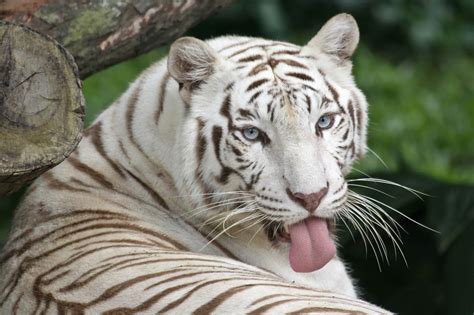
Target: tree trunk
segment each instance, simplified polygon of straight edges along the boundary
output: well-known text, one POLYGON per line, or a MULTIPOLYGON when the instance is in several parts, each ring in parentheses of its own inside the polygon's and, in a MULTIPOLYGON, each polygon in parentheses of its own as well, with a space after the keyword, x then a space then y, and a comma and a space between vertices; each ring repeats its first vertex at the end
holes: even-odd
POLYGON ((230 4, 236 0, 133 0, 111 1, 83 0, 4 0, 3 4, 0 3, 0 18, 18 23, 24 24, 44 34, 48 34, 62 44, 73 55, 78 66, 80 75, 82 79, 100 70, 124 60, 131 58, 174 40, 195 24, 214 13, 219 9, 230 4))
POLYGON ((71 55, 52 39, 29 29, 0 21, 0 197, 16 190, 23 184, 39 175, 46 170, 63 161, 78 144, 83 126, 84 102, 76 66, 71 55))
POLYGON ((224 6, 231 4, 234 0, 126 0, 118 1, 71 0, 0 0, 0 19, 26 25, 34 30, 11 25, 7 22, 0 22, 0 196, 13 192, 48 169, 61 162, 78 144, 83 126, 84 103, 76 66, 70 54, 74 57, 79 69, 79 76, 83 78, 111 65, 138 55, 171 41, 178 37, 192 26, 224 6), (36 32, 50 36, 66 47, 67 51, 54 41, 36 32))

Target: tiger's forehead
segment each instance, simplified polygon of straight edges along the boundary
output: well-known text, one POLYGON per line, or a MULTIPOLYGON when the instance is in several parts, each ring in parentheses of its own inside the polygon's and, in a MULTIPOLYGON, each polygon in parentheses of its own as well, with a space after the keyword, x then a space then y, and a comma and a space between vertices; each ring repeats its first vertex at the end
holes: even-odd
POLYGON ((230 45, 223 44, 223 47, 215 47, 211 41, 211 46, 214 46, 219 54, 225 58, 228 59, 239 62, 247 62, 245 59, 252 55, 264 54, 268 55, 289 54, 298 54, 302 50, 300 46, 289 43, 256 38, 247 38, 241 37, 236 41, 231 40, 230 45))
POLYGON ((283 43, 266 41, 265 44, 254 45, 242 48, 232 53, 228 53, 227 58, 232 61, 235 81, 232 87, 238 107, 248 107, 258 109, 260 113, 267 113, 272 121, 279 116, 289 117, 298 116, 302 110, 307 111, 306 116, 318 105, 331 98, 329 91, 322 73, 318 71, 315 65, 315 57, 300 55, 300 46, 283 43))

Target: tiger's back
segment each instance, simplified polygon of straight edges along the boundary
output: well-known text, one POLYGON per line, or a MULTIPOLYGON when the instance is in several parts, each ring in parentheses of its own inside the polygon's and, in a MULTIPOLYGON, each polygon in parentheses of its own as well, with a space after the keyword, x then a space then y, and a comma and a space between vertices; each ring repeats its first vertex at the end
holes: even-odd
MULTIPOLYGON (((209 53, 200 51, 195 42, 188 43, 186 51, 200 67, 189 68, 185 58, 164 60, 146 70, 115 103, 97 118, 78 147, 67 160, 35 181, 16 212, 11 234, 0 258, 0 311, 7 313, 23 314, 32 313, 163 313, 168 312, 206 314, 213 312, 234 313, 295 312, 385 313, 381 309, 354 298, 354 289, 342 263, 336 256, 323 268, 312 275, 292 273, 287 260, 279 261, 285 247, 276 247, 261 218, 250 216, 244 221, 253 204, 246 199, 264 179, 265 172, 242 158, 252 150, 249 145, 233 144, 222 135, 233 130, 232 117, 230 90, 237 90, 237 83, 226 82, 223 89, 203 80, 219 72, 238 71, 248 73, 246 89, 249 104, 256 102, 267 93, 262 90, 270 79, 261 78, 265 56, 269 58, 271 71, 280 64, 298 80, 309 81, 303 76, 308 67, 295 57, 301 51, 300 47, 286 43, 243 37, 221 37, 207 43, 221 58, 232 61, 232 68, 227 64, 211 69, 205 67, 209 53), (208 102, 212 91, 212 100, 219 100, 215 114, 206 113, 207 108, 197 109, 195 103, 208 102), (238 166, 228 164, 230 152, 241 159, 238 166), (245 210, 231 215, 225 211, 228 207, 240 209, 242 202, 245 210), (232 229, 219 231, 223 219, 228 220, 232 229), (174 64, 178 69, 170 70, 166 62, 174 64)), ((336 163, 342 172, 347 171, 357 154, 357 141, 365 142, 365 131, 359 118, 359 131, 354 125, 352 146, 336 163)), ((264 109, 277 121, 279 109, 269 103, 264 109)), ((261 112, 239 107, 241 117, 257 116, 261 112)), ((329 93, 341 100, 345 97, 326 81, 329 93)), ((366 109, 353 106, 353 118, 361 116, 366 109)), ((279 203, 276 197, 266 197, 266 202, 279 203)), ((229 79, 224 75, 213 79, 217 82, 229 79)), ((268 95, 275 99, 274 90, 269 90, 268 95)))

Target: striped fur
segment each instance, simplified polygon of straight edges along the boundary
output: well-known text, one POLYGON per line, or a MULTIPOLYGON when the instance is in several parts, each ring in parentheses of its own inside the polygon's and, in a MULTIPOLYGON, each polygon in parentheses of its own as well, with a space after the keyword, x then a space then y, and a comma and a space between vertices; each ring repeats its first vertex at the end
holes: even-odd
POLYGON ((354 161, 365 152, 366 100, 351 78, 349 57, 358 41, 357 25, 349 15, 334 17, 304 48, 287 43, 247 37, 220 37, 204 43, 195 39, 182 39, 173 45, 169 57, 146 70, 115 103, 97 118, 78 147, 67 160, 35 181, 17 210, 11 234, 0 257, 0 314, 55 314, 210 313, 330 313, 379 314, 388 312, 354 297, 355 290, 342 262, 336 257, 320 270, 308 274, 294 273, 288 263, 288 245, 275 240, 275 232, 284 223, 293 223, 308 217, 308 212, 286 195, 285 188, 309 193, 325 184, 329 191, 317 209, 317 215, 331 220, 345 201, 347 188, 344 178, 354 161), (251 142, 243 136, 242 129, 251 124, 261 130, 258 140, 251 142), (318 129, 316 122, 323 113, 331 113, 333 126, 327 130, 318 129), (336 34, 343 40, 334 43, 336 34))

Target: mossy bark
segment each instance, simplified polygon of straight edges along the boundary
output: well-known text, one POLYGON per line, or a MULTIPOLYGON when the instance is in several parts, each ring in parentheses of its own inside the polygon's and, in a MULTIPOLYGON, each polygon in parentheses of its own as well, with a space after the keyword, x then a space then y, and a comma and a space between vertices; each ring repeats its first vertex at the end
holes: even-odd
POLYGON ((64 160, 77 145, 80 140, 83 126, 84 102, 76 66, 71 55, 55 41, 30 29, 0 21, 0 197, 18 189, 25 183, 64 160))
POLYGON ((51 0, 5 0, 3 6, 0 0, 0 18, 6 20, 24 24, 44 34, 48 34, 67 48, 69 52, 73 55, 78 66, 81 78, 85 77, 109 66, 143 53, 174 40, 195 24, 214 13, 219 9, 230 4, 236 0, 106 0, 102 1, 90 0, 81 1, 51 0))
POLYGON ((109 66, 148 51, 175 39, 195 24, 236 0, 106 0, 102 1, 88 0, 5 0, 0 2, 0 37, 0 197, 14 191, 46 170, 59 163, 77 146, 83 126, 84 104, 79 77, 83 78, 109 66), (12 22, 30 27, 14 26, 12 22), (73 57, 78 66, 78 72, 73 57))

